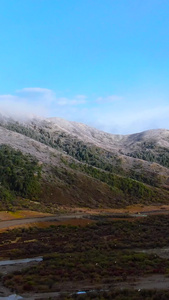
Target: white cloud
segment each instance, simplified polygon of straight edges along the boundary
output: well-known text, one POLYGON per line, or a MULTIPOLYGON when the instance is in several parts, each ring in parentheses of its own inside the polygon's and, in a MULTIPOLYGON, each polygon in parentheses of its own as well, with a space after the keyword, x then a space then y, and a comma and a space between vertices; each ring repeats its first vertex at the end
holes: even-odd
MULTIPOLYGON (((130 105, 128 109, 120 111, 106 110, 103 112, 97 109, 92 112, 93 119, 93 126, 105 131, 113 133, 123 134, 127 134, 139 132, 146 130, 152 129, 163 128, 169 129, 169 106, 163 106, 145 109, 140 110, 139 108, 133 110, 130 105)), ((90 120, 90 124, 91 122, 92 120, 90 120)))
POLYGON ((67 105, 68 106, 83 104, 87 103, 86 102, 86 96, 82 95, 78 95, 76 96, 72 99, 63 97, 59 98, 56 99, 56 104, 63 106, 67 105))
POLYGON ((124 99, 123 98, 123 97, 116 95, 109 95, 111 96, 103 97, 98 97, 96 100, 97 103, 102 103, 102 104, 106 103, 110 103, 124 99))
POLYGON ((0 101, 5 101, 3 102, 8 101, 13 101, 17 100, 17 97, 9 94, 10 95, 0 95, 0 101))
POLYGON ((49 95, 52 91, 52 90, 44 88, 34 87, 36 88, 24 88, 20 90, 15 91, 18 93, 26 92, 31 93, 33 92, 34 93, 49 93, 49 95))
POLYGON ((53 102, 56 98, 56 96, 53 90, 42 88, 36 87, 34 88, 24 88, 20 90, 17 90, 16 92, 19 97, 23 97, 27 99, 31 99, 37 102, 38 101, 42 101, 48 103, 53 102))
POLYGON ((34 88, 24 88, 20 90, 17 90, 14 95, 7 94, 9 95, 0 95, 0 112, 5 115, 14 117, 18 119, 35 116, 42 116, 46 117, 51 115, 53 111, 56 113, 56 117, 63 113, 62 106, 66 111, 66 108, 74 106, 78 106, 86 103, 86 95, 78 95, 72 98, 60 97, 56 97, 55 91, 48 89, 36 87, 34 88))
POLYGON ((45 107, 40 105, 33 105, 32 107, 32 103, 23 98, 17 97, 10 95, 1 95, 0 98, 0 110, 1 114, 15 118, 20 119, 29 118, 38 115, 45 115, 45 111, 46 111, 45 107))
POLYGON ((116 96, 109 96, 105 98, 101 97, 93 100, 93 101, 88 100, 85 95, 77 95, 73 97, 57 97, 54 91, 37 87, 35 88, 25 88, 14 93, 15 94, 0 95, 0 113, 19 119, 29 118, 34 116, 49 117, 59 117, 74 121, 85 123, 102 130, 113 133, 125 134, 138 132, 149 129, 158 128, 169 128, 169 106, 164 103, 160 100, 161 105, 159 107, 156 100, 153 104, 149 105, 149 101, 145 102, 146 106, 138 103, 131 101, 115 101, 123 99, 122 97, 116 96), (136 106, 132 106, 134 102, 136 106))
POLYGON ((55 100, 55 95, 53 91, 48 89, 36 88, 24 88, 24 89, 16 91, 15 95, 0 95, 0 111, 2 114, 16 118, 22 119, 31 117, 36 116, 44 116, 49 112, 51 103, 55 100))
POLYGON ((85 95, 77 95, 76 98, 80 100, 86 100, 87 98, 87 96, 85 95))

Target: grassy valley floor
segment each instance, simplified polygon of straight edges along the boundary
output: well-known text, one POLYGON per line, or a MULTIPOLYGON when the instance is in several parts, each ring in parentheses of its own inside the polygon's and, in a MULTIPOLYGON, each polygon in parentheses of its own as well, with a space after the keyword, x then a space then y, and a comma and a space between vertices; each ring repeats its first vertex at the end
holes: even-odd
POLYGON ((0 267, 1 277, 1 283, 6 289, 4 293, 16 293, 30 299, 36 299, 40 297, 50 299, 123 299, 168 299, 166 290, 169 286, 169 211, 167 206, 155 207, 146 207, 134 206, 123 210, 95 211, 80 210, 77 208, 74 212, 52 216, 52 215, 26 211, 12 213, 6 212, 0 212, 0 225, 5 222, 30 220, 24 229, 21 223, 19 228, 6 228, 0 234, 0 259, 15 259, 42 256, 44 261, 10 267, 4 266, 0 267), (84 289, 88 294, 76 294, 84 289), (152 290, 160 287, 161 291, 152 290))

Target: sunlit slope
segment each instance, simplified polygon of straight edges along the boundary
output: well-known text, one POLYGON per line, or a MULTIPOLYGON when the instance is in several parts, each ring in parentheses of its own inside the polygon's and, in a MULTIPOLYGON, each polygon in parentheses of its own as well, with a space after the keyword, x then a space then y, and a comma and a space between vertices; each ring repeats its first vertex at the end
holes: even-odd
POLYGON ((109 134, 79 123, 66 121, 58 118, 44 120, 40 119, 29 120, 29 122, 22 123, 3 118, 2 117, 0 129, 0 145, 4 144, 21 151, 24 155, 29 154, 36 159, 41 168, 40 191, 37 199, 42 205, 43 209, 54 210, 59 206, 65 205, 70 206, 105 207, 114 207, 123 206, 134 203, 169 203, 169 197, 168 189, 169 185, 169 130, 154 130, 127 136, 109 134))

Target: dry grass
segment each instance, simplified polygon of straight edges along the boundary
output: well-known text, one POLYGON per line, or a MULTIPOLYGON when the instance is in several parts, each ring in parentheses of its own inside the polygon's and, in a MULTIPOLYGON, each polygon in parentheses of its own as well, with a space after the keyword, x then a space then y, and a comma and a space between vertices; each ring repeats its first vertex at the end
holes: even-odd
POLYGON ((35 211, 24 210, 20 211, 22 210, 14 212, 8 211, 0 211, 0 221, 5 221, 17 219, 22 219, 38 217, 52 216, 52 214, 39 212, 35 211))
POLYGON ((52 225, 56 226, 63 225, 80 226, 86 226, 92 223, 96 223, 95 222, 94 220, 84 219, 78 219, 74 218, 76 219, 71 219, 60 221, 44 222, 40 222, 34 223, 36 227, 40 228, 44 228, 48 227, 52 225))
MULTIPOLYGON (((112 209, 105 209, 99 208, 101 209, 80 208, 78 207, 72 208, 64 206, 65 207, 61 207, 61 211, 68 214, 72 213, 94 215, 102 214, 100 215, 109 214, 137 214, 146 212, 150 212, 153 214, 169 213, 169 205, 152 205, 148 206, 140 205, 135 205, 131 206, 127 206, 126 208, 112 209)), ((48 227, 52 225, 56 226, 61 225, 84 226, 85 226, 95 221, 88 219, 82 219, 72 218, 64 220, 56 221, 44 221, 38 222, 38 220, 35 222, 25 224, 9 226, 0 230, 0 233, 10 229, 21 228, 26 228, 33 227, 44 228, 48 227)), ((6 221, 18 219, 38 218, 41 217, 52 216, 52 214, 26 210, 14 212, 2 211, 0 213, 0 221, 6 221)), ((128 221, 135 221, 137 218, 127 218, 128 221)), ((117 218, 110 219, 115 221, 118 220, 122 220, 122 218, 115 217, 117 218)))
POLYGON ((73 219, 69 219, 61 221, 46 221, 36 222, 24 224, 11 226, 6 228, 0 229, 0 233, 2 233, 10 229, 10 230, 18 228, 26 228, 35 227, 42 228, 46 228, 52 225, 56 226, 63 225, 79 226, 83 226, 83 227, 88 225, 92 223, 95 223, 96 221, 88 219, 83 219, 71 218, 73 219))
POLYGON ((128 206, 124 208, 110 208, 106 209, 102 208, 98 209, 82 208, 77 208, 79 207, 73 208, 67 208, 67 211, 75 212, 80 213, 85 213, 93 215, 94 214, 103 214, 110 213, 114 214, 119 213, 123 214, 130 213, 128 214, 136 213, 153 212, 155 213, 159 211, 165 211, 169 213, 169 205, 151 205, 147 206, 139 204, 136 205, 128 206))

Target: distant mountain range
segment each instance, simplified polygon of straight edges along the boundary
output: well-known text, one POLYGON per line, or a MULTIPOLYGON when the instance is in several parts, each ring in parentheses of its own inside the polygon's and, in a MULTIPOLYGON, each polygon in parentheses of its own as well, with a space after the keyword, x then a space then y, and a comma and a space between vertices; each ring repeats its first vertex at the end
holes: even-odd
MULTIPOLYGON (((4 171, 0 173, 1 188, 5 187, 5 191, 15 195, 16 200, 12 202, 5 200, 5 194, 0 192, 0 196, 3 200, 0 209, 6 208, 15 206, 24 207, 31 206, 40 210, 55 211, 59 206, 101 207, 118 207, 136 203, 148 204, 153 203, 169 203, 169 130, 164 129, 152 130, 130 135, 113 135, 90 127, 84 124, 68 121, 58 118, 52 118, 48 119, 36 118, 23 122, 19 122, 7 117, 0 116, 0 168, 4 171), (29 175, 23 175, 21 171, 21 166, 15 168, 15 161, 16 151, 18 149, 23 162, 23 157, 41 169, 39 172, 42 174, 37 176, 37 169, 29 177, 30 185, 25 188, 23 182, 29 175), (12 159, 12 171, 6 170, 6 166, 1 162, 2 158, 5 154, 4 145, 8 145, 8 160, 5 162, 10 165, 9 159, 12 159), (17 190, 14 185, 10 185, 11 180, 18 176, 22 182, 17 190), (36 188, 35 177, 39 185, 39 189, 36 188), (3 177, 3 172, 7 172, 6 180, 3 177)), ((26 163, 22 163, 22 171, 27 165, 26 163)))

